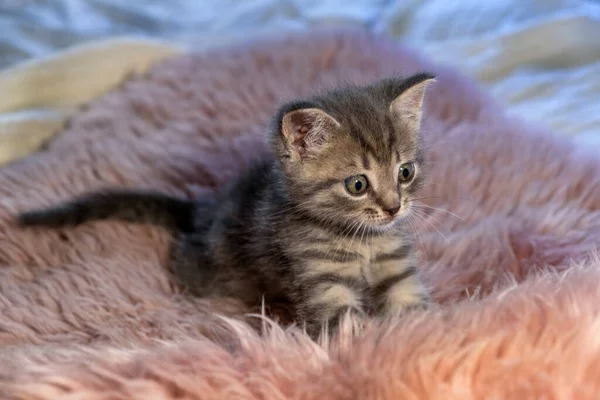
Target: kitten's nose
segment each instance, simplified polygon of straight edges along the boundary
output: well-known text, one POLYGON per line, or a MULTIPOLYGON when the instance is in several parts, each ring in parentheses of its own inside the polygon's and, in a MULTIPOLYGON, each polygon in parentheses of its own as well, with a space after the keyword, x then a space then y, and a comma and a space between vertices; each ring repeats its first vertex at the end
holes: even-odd
POLYGON ((393 216, 397 214, 401 207, 399 205, 395 206, 386 208, 383 209, 385 213, 389 215, 389 216, 393 216))

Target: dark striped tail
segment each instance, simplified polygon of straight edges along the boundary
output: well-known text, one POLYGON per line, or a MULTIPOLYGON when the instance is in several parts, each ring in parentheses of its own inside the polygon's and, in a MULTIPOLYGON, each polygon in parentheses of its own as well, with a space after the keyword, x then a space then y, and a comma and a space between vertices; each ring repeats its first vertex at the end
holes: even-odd
POLYGON ((89 221, 114 219, 130 222, 142 222, 151 223, 169 228, 188 232, 194 230, 194 216, 196 208, 200 205, 189 200, 181 199, 157 192, 131 191, 106 191, 91 193, 53 207, 25 212, 17 216, 18 223, 22 226, 66 227, 79 225, 89 221))

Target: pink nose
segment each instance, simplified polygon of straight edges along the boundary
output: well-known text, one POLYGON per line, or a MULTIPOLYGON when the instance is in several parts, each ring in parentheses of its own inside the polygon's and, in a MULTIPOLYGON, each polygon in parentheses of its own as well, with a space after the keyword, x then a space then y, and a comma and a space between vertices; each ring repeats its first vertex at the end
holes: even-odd
POLYGON ((399 206, 393 206, 395 207, 384 208, 383 211, 390 216, 393 216, 397 214, 401 207, 399 206))

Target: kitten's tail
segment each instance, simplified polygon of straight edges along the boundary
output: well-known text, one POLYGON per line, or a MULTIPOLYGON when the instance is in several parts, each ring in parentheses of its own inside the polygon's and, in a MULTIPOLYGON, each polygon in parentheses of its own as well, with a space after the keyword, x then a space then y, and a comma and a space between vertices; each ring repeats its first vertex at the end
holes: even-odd
POLYGON ((131 222, 146 222, 185 232, 193 231, 194 225, 194 218, 197 208, 202 208, 202 204, 157 192, 125 191, 106 191, 87 194, 65 203, 53 207, 25 212, 17 216, 18 225, 25 226, 65 227, 79 225, 88 221, 113 219, 131 222))

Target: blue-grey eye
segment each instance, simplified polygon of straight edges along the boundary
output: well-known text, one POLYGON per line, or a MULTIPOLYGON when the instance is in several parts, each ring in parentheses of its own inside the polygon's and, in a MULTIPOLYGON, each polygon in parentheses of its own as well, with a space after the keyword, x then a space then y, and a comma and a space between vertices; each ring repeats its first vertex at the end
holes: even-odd
POLYGON ((412 180, 414 176, 415 172, 415 170, 414 163, 410 162, 409 163, 405 163, 400 166, 399 173, 399 182, 404 183, 406 183, 412 180))
POLYGON ((362 175, 358 175, 347 178, 345 181, 345 185, 346 189, 350 194, 355 195, 360 195, 364 193, 368 187, 368 181, 366 176, 362 175))

